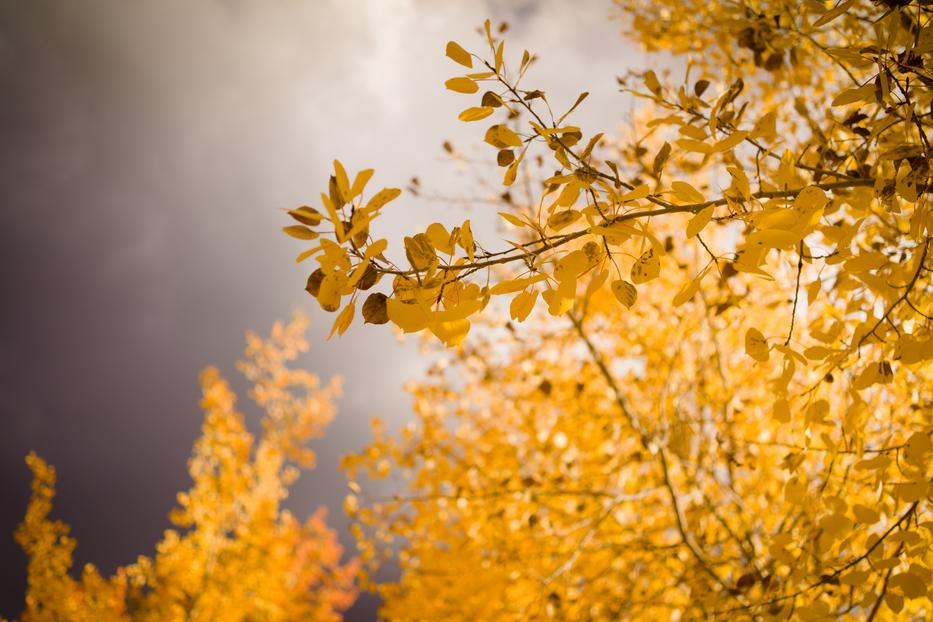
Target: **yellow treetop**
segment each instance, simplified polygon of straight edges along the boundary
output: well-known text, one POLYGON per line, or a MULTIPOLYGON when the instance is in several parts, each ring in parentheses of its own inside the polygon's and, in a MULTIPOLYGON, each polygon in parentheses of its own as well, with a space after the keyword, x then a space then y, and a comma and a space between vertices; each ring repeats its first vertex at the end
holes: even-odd
POLYGON ((188 466, 193 486, 178 495, 178 506, 170 515, 174 528, 166 531, 153 557, 142 557, 106 580, 89 564, 78 581, 70 576, 74 544, 64 523, 49 520, 55 481, 55 471, 33 453, 26 459, 34 474, 33 493, 25 519, 15 535, 29 557, 28 590, 23 622, 53 620, 205 620, 294 620, 337 621, 355 599, 356 563, 341 564, 342 551, 321 510, 303 522, 280 507, 301 468, 313 465, 313 453, 304 446, 309 439, 321 435, 334 414, 333 400, 340 390, 337 383, 321 386, 318 376, 286 366, 309 346, 303 337, 308 319, 299 316, 287 325, 276 324, 269 340, 250 334, 245 358, 239 367, 253 384, 252 396, 265 413, 258 443, 245 426, 243 416, 235 408, 235 396, 217 370, 209 367, 201 376, 205 420, 188 466))

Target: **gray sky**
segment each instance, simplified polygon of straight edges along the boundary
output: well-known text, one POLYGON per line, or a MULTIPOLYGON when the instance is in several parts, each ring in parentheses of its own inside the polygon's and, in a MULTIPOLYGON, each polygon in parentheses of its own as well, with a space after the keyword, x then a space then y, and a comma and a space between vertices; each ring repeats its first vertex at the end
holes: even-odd
MULTIPOLYGON (((481 128, 455 120, 469 98, 443 90, 443 81, 458 71, 444 56, 445 41, 453 38, 469 49, 482 50, 475 28, 487 17, 511 22, 506 48, 516 57, 524 46, 542 58, 525 83, 546 90, 555 109, 565 109, 582 89, 592 94, 576 118, 586 134, 621 123, 629 103, 616 91, 615 76, 646 61, 623 42, 608 1, 281 0, 267 2, 154 0, 0 0, 0 281, 5 285, 0 307, 0 615, 18 615, 22 605, 25 559, 10 537, 26 506, 29 477, 21 458, 33 448, 59 469, 56 516, 70 523, 78 540, 77 563, 94 562, 106 572, 152 550, 163 529, 176 492, 187 487, 186 460, 199 427, 197 372, 212 363, 232 377, 247 328, 263 332, 297 307, 312 311, 312 352, 301 363, 324 377, 344 375, 346 391, 325 442, 318 442, 319 468, 298 481, 289 503, 300 515, 326 504, 344 542, 348 541, 338 507, 346 486, 336 467, 340 455, 365 445, 372 415, 397 423, 410 416, 402 382, 419 376, 422 366, 413 343, 399 344, 385 327, 354 326, 342 340, 323 341, 331 321, 302 290, 309 269, 292 261, 302 247, 282 234, 283 208, 316 201, 336 156, 352 171, 375 166, 374 184, 403 186, 415 174, 429 190, 471 197, 479 193, 441 155, 445 138, 464 148, 481 143, 481 128)), ((466 210, 403 196, 386 210, 382 234, 391 238, 434 221, 457 225, 468 216, 488 230, 495 214, 488 205, 466 210)), ((348 619, 374 620, 372 599, 364 599, 348 619)))

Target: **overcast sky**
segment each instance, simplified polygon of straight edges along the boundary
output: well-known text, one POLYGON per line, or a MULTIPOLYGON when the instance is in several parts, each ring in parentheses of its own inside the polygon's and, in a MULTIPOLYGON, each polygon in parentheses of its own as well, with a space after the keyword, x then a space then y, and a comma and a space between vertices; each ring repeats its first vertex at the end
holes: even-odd
MULTIPOLYGON (((403 382, 419 376, 422 366, 413 344, 399 344, 385 327, 354 326, 342 340, 323 341, 331 321, 302 290, 308 269, 292 262, 302 247, 282 234, 283 208, 315 202, 336 156, 352 171, 371 166, 377 170, 373 184, 403 186, 415 174, 428 189, 458 197, 478 194, 441 156, 443 139, 466 148, 481 141, 481 129, 455 120, 468 99, 442 87, 457 69, 443 54, 447 39, 481 50, 475 28, 487 17, 511 22, 507 46, 516 57, 524 46, 542 58, 525 83, 544 89, 556 109, 566 108, 583 89, 592 93, 577 118, 585 133, 614 128, 628 109, 614 78, 646 61, 621 38, 621 26, 608 0, 564 1, 312 0, 242 1, 127 0, 0 0, 0 284, 0 587, 0 615, 17 615, 22 607, 25 559, 11 538, 27 502, 29 475, 21 459, 34 449, 59 469, 56 516, 70 523, 78 542, 77 563, 93 562, 107 572, 153 550, 178 492, 188 486, 185 462, 200 425, 197 374, 204 365, 217 364, 231 377, 248 328, 263 332, 298 307, 313 313, 312 351, 301 363, 324 377, 343 375, 347 388, 325 443, 316 443, 320 466, 297 483, 288 504, 302 515, 322 504, 333 508, 330 521, 348 542, 339 508, 346 486, 336 467, 340 455, 365 445, 372 415, 398 423, 410 415, 403 382)), ((390 237, 430 223, 492 222, 489 206, 469 210, 403 196, 384 212, 390 237)), ((372 599, 364 599, 348 619, 374 620, 372 599)))

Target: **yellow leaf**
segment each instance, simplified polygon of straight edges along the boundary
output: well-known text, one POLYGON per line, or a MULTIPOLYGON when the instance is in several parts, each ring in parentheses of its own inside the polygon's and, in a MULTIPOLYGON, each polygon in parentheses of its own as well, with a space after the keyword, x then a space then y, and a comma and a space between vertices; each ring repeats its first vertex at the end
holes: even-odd
POLYGON ((660 260, 655 254, 653 249, 647 249, 633 265, 631 271, 631 279, 633 283, 640 284, 654 279, 658 277, 660 273, 660 260))
POLYGON ((887 262, 887 258, 880 252, 864 253, 856 256, 848 260, 844 263, 844 268, 849 271, 854 272, 861 272, 878 269, 887 262))
POLYGON ((483 301, 476 299, 467 299, 455 306, 433 314, 434 319, 438 321, 449 322, 465 319, 482 309, 484 305, 483 301))
POLYGON ((577 221, 581 217, 581 213, 576 210, 569 209, 556 212, 548 219, 548 226, 557 231, 577 221))
POLYGON ((387 315, 392 322, 407 333, 419 331, 427 327, 429 320, 429 314, 417 303, 405 303, 398 301, 390 297, 387 301, 387 315))
POLYGON ((686 151, 708 154, 713 153, 713 147, 707 143, 687 138, 683 138, 675 141, 675 144, 686 151))
POLYGON ((633 284, 623 280, 615 280, 610 284, 611 291, 619 302, 628 308, 631 308, 635 303, 637 299, 637 290, 633 284))
POLYGON ((355 304, 351 301, 341 312, 336 318, 333 324, 330 332, 328 336, 328 341, 336 332, 342 336, 352 323, 355 312, 355 304))
POLYGON ((873 458, 862 460, 855 464, 854 467, 861 470, 881 470, 886 468, 891 465, 892 461, 891 459, 884 455, 878 455, 873 458))
POLYGON ((694 140, 703 141, 707 139, 708 135, 704 129, 686 123, 679 128, 679 133, 680 133, 694 140))
POLYGON ((475 81, 467 77, 455 77, 447 80, 444 86, 448 89, 459 93, 470 94, 477 92, 479 87, 475 81))
POLYGON ((368 212, 372 212, 379 209, 389 202, 400 196, 401 190, 397 188, 385 188, 381 190, 368 201, 364 209, 368 212))
POLYGON ((907 503, 914 503, 926 497, 929 486, 929 482, 920 480, 912 482, 895 484, 894 488, 897 496, 907 503))
POLYGON ((471 55, 458 44, 453 41, 448 41, 446 48, 446 55, 456 62, 468 68, 472 68, 473 65, 471 55))
POLYGON ((364 259, 369 259, 376 257, 380 255, 384 252, 387 247, 387 240, 383 239, 375 241, 368 246, 364 254, 364 259))
POLYGON ((852 508, 853 513, 858 522, 866 524, 872 524, 877 523, 880 519, 880 514, 876 510, 861 504, 855 504, 852 508))
POLYGON ((499 149, 511 147, 521 147, 522 143, 521 138, 512 130, 504 124, 496 124, 487 129, 484 140, 491 145, 499 149))
POLYGON ((465 319, 459 319, 461 320, 432 322, 430 325, 430 331, 449 347, 459 345, 465 338, 470 330, 471 324, 469 320, 465 319))
POLYGON ((749 328, 745 336, 745 348, 747 354, 757 361, 762 362, 766 362, 769 358, 769 349, 767 341, 761 332, 754 328, 749 328))
POLYGON ((852 525, 852 521, 842 514, 834 513, 822 518, 819 524, 823 531, 829 535, 838 538, 851 529, 852 525))
POLYGON ((792 231, 788 231, 779 229, 766 229, 762 230, 758 230, 747 236, 746 241, 749 244, 757 244, 767 248, 790 249, 794 247, 800 240, 800 235, 792 231))
POLYGON ((699 234, 710 221, 715 210, 715 206, 711 205, 696 213, 687 223, 686 232, 687 238, 691 238, 699 234))
POLYGON ((619 198, 619 202, 622 203, 643 199, 649 195, 650 189, 648 184, 641 184, 619 198))
POLYGON ((676 198, 677 198, 685 203, 701 203, 705 202, 705 196, 693 187, 693 186, 686 182, 680 181, 673 181, 671 186, 676 198))
POLYGON ((822 346, 813 346, 804 350, 804 356, 809 359, 814 360, 820 360, 825 358, 833 353, 832 349, 822 346))
POLYGON ((657 77, 654 71, 648 70, 644 76, 644 81, 645 85, 652 93, 657 94, 661 91, 661 86, 657 77))
MULTIPOLYGON (((890 582, 892 586, 899 588, 906 598, 911 599, 920 598, 927 595, 927 581, 917 573, 913 572, 903 572, 892 576, 890 582)), ((929 579, 929 570, 921 566, 920 570, 929 579)))
POLYGON ((335 170, 335 174, 337 185, 340 195, 345 201, 349 200, 349 193, 350 189, 348 176, 345 169, 339 161, 335 159, 333 163, 335 170))
POLYGON ((323 217, 317 210, 308 206, 302 206, 293 210, 289 210, 288 213, 292 218, 305 225, 312 227, 319 225, 323 217))
POLYGON ((873 100, 875 89, 873 81, 861 87, 846 90, 842 92, 833 99, 832 106, 840 106, 865 101, 873 100))
POLYGON ((454 245, 452 244, 451 235, 443 225, 439 223, 433 223, 426 229, 425 234, 434 248, 443 253, 449 255, 453 254, 454 250, 454 245))
POLYGON ((311 249, 310 249, 299 254, 295 259, 296 263, 300 263, 313 255, 320 250, 320 247, 316 247, 311 249))
POLYGON ((472 107, 465 110, 458 115, 458 119, 462 121, 469 122, 480 120, 485 118, 492 114, 494 110, 494 108, 487 106, 481 106, 479 107, 472 107))
POLYGON ((503 185, 509 186, 515 181, 517 174, 518 167, 521 159, 516 159, 507 169, 503 179, 503 185))
POLYGON ((516 216, 507 212, 498 212, 499 215, 511 224, 519 228, 527 227, 529 225, 523 221, 516 216))
POLYGON ((909 438, 904 449, 904 456, 907 461, 920 467, 922 467, 927 459, 928 454, 933 453, 933 442, 927 434, 919 431, 912 434, 909 438))
POLYGON ((899 613, 902 611, 904 604, 904 598, 899 594, 890 590, 887 590, 884 595, 885 604, 895 613, 899 613))
POLYGON ((358 172, 350 189, 347 198, 348 202, 362 193, 367 183, 374 173, 374 169, 365 169, 358 172))
POLYGON ((787 356, 792 358, 796 360, 803 365, 807 365, 807 359, 803 355, 799 353, 787 346, 780 343, 774 344, 774 348, 787 356))
POLYGON ((830 22, 843 13, 853 4, 855 0, 847 0, 840 2, 834 7, 825 13, 818 19, 811 24, 809 28, 818 28, 830 22))
POLYGON ((283 227, 283 232, 292 237, 305 240, 312 240, 318 237, 318 233, 313 231, 306 226, 298 225, 283 227))
POLYGON ((325 275, 321 282, 317 297, 320 306, 326 311, 331 312, 335 311, 339 308, 341 300, 341 296, 339 292, 340 284, 335 274, 325 275))
POLYGON ((748 136, 748 132, 744 131, 737 131, 729 136, 715 143, 711 149, 715 152, 722 152, 733 148, 739 144, 748 136))
POLYGON ((863 585, 870 578, 870 571, 863 571, 853 570, 839 577, 839 580, 841 584, 849 586, 856 586, 863 585))
POLYGON ((523 278, 505 280, 498 283, 489 290, 490 295, 499 295, 511 293, 524 289, 528 286, 546 279, 546 275, 540 274, 534 276, 523 278))
POLYGON ((370 265, 370 262, 367 260, 359 263, 351 275, 348 282, 348 287, 355 287, 357 283, 361 280, 367 269, 370 265))
POLYGON ((338 242, 341 243, 344 241, 344 230, 341 218, 339 218, 333 203, 327 195, 321 192, 321 198, 330 221, 335 229, 335 234, 338 242))
POLYGON ((436 259, 436 254, 427 236, 423 233, 419 233, 414 236, 404 238, 404 244, 407 257, 412 267, 418 270, 426 270, 436 259))
POLYGON ((510 315, 511 319, 523 322, 528 316, 534 308, 538 295, 537 289, 529 291, 523 291, 514 297, 510 304, 510 315))
POLYGON ((574 280, 590 266, 591 260, 583 250, 574 250, 560 258, 555 264, 554 273, 555 279, 561 282, 570 280, 574 280))
MULTIPOLYGON (((542 297, 548 304, 548 310, 551 315, 556 316, 560 316, 565 314, 573 307, 574 299, 570 291, 570 295, 566 295, 562 288, 556 289, 549 289, 543 292, 542 297)), ((566 281, 569 283, 574 283, 574 281, 566 281)))
POLYGON ((699 289, 702 277, 706 273, 703 272, 690 281, 684 284, 673 298, 672 304, 675 308, 687 302, 694 297, 699 289))
POLYGON ((475 245, 469 220, 467 220, 461 225, 460 232, 460 237, 459 242, 461 246, 468 255, 470 261, 474 262, 475 245))
POLYGON ((581 191, 581 186, 574 181, 572 181, 564 186, 556 200, 556 205, 560 206, 569 207, 575 203, 581 191))

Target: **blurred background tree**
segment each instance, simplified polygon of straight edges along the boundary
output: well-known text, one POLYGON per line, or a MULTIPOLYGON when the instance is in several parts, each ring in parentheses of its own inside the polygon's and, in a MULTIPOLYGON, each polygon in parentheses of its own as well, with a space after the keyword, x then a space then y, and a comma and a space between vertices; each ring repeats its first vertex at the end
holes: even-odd
POLYGON ((314 453, 305 446, 308 439, 321 436, 334 414, 333 401, 341 389, 336 381, 322 386, 317 375, 287 367, 309 345, 303 336, 309 321, 297 315, 288 325, 276 324, 268 340, 248 334, 248 347, 239 368, 252 384, 251 397, 264 410, 258 442, 247 428, 242 414, 235 409, 235 395, 216 369, 208 368, 201 374, 205 419, 188 467, 194 485, 178 495, 178 507, 169 515, 174 528, 166 531, 153 556, 143 556, 106 579, 91 565, 85 566, 78 580, 70 575, 75 543, 66 524, 50 519, 56 471, 33 453, 26 460, 33 473, 33 495, 16 538, 28 556, 28 591, 22 620, 299 620, 336 621, 355 599, 356 561, 342 562, 342 550, 334 533, 327 528, 323 510, 302 521, 280 507, 301 468, 314 467, 314 453))

